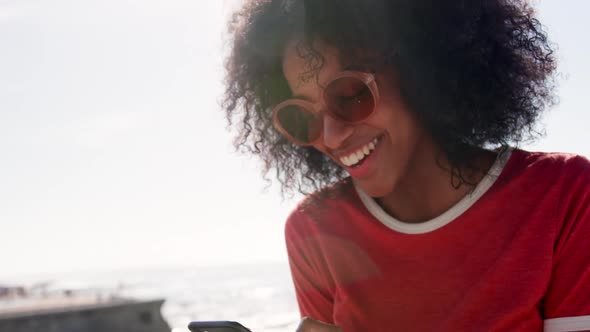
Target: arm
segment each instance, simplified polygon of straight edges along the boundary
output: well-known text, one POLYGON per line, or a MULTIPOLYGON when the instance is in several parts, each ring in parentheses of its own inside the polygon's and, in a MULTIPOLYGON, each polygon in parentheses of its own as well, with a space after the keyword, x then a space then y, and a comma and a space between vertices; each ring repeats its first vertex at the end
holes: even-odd
POLYGON ((296 211, 289 217, 285 230, 286 243, 290 267, 300 311, 302 317, 308 317, 328 323, 333 323, 334 287, 331 280, 327 262, 322 254, 320 233, 314 222, 304 215, 296 211))

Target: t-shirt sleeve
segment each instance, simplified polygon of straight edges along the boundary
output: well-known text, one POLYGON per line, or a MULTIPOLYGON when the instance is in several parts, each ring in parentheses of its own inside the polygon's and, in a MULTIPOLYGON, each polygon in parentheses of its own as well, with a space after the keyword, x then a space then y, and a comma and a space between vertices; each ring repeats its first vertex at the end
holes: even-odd
POLYGON ((290 268, 300 311, 302 317, 308 317, 328 323, 333 323, 334 287, 330 279, 329 271, 321 250, 321 237, 317 228, 311 220, 303 214, 295 211, 288 219, 285 230, 285 236, 290 268))
POLYGON ((552 277, 544 301, 545 331, 577 331, 590 330, 590 163, 586 158, 575 156, 566 162, 565 174, 556 215, 556 241, 554 245, 554 255, 552 277))

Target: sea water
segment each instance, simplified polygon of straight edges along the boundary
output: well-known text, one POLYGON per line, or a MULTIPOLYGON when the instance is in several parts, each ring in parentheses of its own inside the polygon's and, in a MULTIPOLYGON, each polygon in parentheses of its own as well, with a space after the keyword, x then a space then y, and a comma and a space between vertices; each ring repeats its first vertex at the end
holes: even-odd
POLYGON ((49 287, 57 289, 99 289, 120 295, 141 299, 163 298, 167 300, 162 309, 162 314, 174 332, 188 332, 187 325, 191 320, 226 320, 237 321, 255 332, 295 332, 299 319, 299 314, 287 263, 269 263, 265 264, 240 265, 216 267, 172 268, 159 268, 138 270, 76 273, 56 275, 42 278, 28 278, 27 283, 47 282, 49 287))

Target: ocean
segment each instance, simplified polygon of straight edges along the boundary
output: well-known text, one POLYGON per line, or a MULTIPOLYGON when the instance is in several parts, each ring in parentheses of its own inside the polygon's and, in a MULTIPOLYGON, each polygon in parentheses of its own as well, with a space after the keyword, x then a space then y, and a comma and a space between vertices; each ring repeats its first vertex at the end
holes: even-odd
POLYGON ((27 283, 48 282, 51 288, 64 289, 101 289, 120 295, 143 299, 163 298, 167 300, 162 309, 162 314, 174 332, 188 332, 187 325, 191 320, 226 320, 237 321, 255 332, 295 332, 299 319, 299 315, 293 287, 287 263, 267 263, 265 264, 241 265, 217 267, 170 268, 77 273, 54 275, 49 278, 28 278, 27 283))

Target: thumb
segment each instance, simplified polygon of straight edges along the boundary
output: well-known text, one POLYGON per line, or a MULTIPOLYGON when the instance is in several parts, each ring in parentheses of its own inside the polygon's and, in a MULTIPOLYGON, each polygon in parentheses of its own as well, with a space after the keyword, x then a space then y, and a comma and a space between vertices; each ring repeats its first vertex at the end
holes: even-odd
POLYGON ((334 325, 328 324, 308 317, 304 317, 297 328, 296 332, 344 332, 340 328, 334 325))

